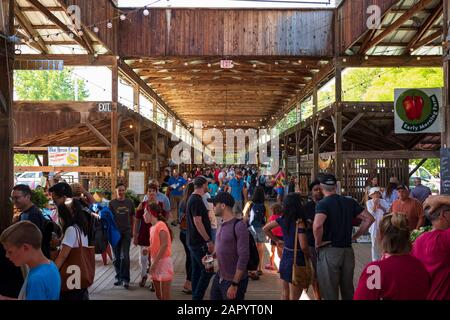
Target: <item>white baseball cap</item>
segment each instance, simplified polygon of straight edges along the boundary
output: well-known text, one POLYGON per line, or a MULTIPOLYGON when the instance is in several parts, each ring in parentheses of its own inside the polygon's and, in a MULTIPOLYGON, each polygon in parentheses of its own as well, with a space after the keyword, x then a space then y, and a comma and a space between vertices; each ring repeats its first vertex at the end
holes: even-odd
POLYGON ((374 193, 379 192, 381 193, 381 189, 378 187, 372 187, 369 191, 369 196, 372 196, 374 193))

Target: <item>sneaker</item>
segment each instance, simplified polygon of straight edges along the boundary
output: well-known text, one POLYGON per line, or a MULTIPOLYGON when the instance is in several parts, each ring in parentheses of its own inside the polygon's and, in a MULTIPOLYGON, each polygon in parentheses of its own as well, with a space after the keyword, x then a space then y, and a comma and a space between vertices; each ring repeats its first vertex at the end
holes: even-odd
POLYGON ((114 286, 121 286, 123 283, 123 281, 119 281, 121 280, 117 281, 114 283, 114 286))
POLYGON ((129 283, 128 282, 124 282, 124 287, 125 289, 129 289, 129 283))
POLYGON ((155 292, 155 289, 152 281, 150 284, 149 290, 152 292, 155 292))

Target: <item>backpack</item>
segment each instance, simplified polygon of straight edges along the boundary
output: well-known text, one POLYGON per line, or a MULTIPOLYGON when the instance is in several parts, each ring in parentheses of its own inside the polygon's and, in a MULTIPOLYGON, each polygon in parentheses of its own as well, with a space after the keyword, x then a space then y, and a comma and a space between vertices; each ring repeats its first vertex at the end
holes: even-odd
POLYGON ((263 203, 253 203, 252 207, 251 207, 250 211, 253 210, 254 214, 253 218, 250 222, 250 225, 254 225, 260 227, 264 226, 266 224, 265 217, 266 209, 263 203), (256 223, 256 224, 253 223, 257 222, 256 223))
POLYGON ((266 177, 263 175, 262 174, 259 178, 259 185, 261 186, 265 186, 266 181, 266 177))
POLYGON ((55 234, 57 238, 61 237, 62 236, 62 232, 61 227, 48 216, 47 215, 43 215, 43 220, 41 228, 42 237, 41 246, 43 253, 46 257, 50 259, 51 257, 52 246, 53 234, 55 234))
MULTIPOLYGON (((258 252, 256 244, 254 239, 250 231, 248 231, 249 235, 249 260, 247 266, 247 270, 249 271, 253 271, 257 270, 260 261, 258 252)), ((237 219, 236 219, 233 227, 235 240, 237 241, 237 237, 236 235, 235 228, 237 223, 243 220, 237 219)))
POLYGON ((107 228, 101 218, 93 218, 92 220, 90 234, 90 239, 88 235, 89 244, 90 246, 94 246, 95 248, 95 252, 96 254, 100 254, 104 252, 107 248, 108 246, 108 237, 107 228))

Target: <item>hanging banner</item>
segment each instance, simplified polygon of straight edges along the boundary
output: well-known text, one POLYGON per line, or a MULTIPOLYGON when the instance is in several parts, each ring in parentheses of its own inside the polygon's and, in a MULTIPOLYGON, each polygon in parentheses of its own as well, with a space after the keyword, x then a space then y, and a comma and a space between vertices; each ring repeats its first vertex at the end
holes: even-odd
POLYGON ((48 147, 48 158, 49 166, 79 166, 79 147, 48 147))
POLYGON ((134 191, 137 195, 141 195, 145 194, 145 172, 143 171, 129 171, 129 183, 128 189, 134 191))
POLYGON ((442 94, 442 88, 433 88, 431 89, 395 89, 395 102, 394 106, 395 112, 395 134, 428 133, 437 133, 441 132, 441 118, 442 94))
POLYGON ((441 187, 440 194, 450 195, 450 148, 442 148, 441 150, 440 165, 440 173, 441 187))

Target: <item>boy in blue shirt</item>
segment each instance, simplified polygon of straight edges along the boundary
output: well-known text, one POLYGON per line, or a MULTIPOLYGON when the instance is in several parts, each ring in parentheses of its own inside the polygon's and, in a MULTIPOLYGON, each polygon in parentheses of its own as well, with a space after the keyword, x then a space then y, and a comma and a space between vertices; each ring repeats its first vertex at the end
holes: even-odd
POLYGON ((175 227, 178 223, 178 217, 179 207, 184 191, 185 186, 187 182, 183 177, 175 168, 173 171, 173 175, 169 178, 168 183, 171 189, 170 193, 171 207, 173 211, 174 209, 173 216, 173 220, 171 224, 175 227))
MULTIPOLYGON (((46 258, 42 252, 41 248, 42 234, 36 225, 28 221, 21 221, 7 228, 0 236, 0 242, 5 248, 7 258, 11 260, 14 265, 21 267, 25 265, 29 267, 29 272, 25 280, 18 298, 20 300, 59 300, 61 285, 60 274, 58 269, 54 263, 46 258)), ((17 300, 8 297, 0 296, 0 300, 17 300)))
POLYGON ((215 179, 212 179, 208 186, 209 192, 212 198, 213 198, 217 195, 218 191, 218 187, 219 188, 217 183, 216 183, 215 179))

